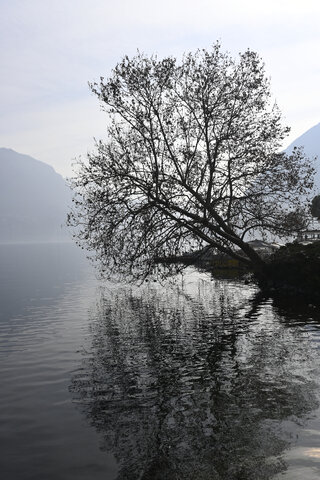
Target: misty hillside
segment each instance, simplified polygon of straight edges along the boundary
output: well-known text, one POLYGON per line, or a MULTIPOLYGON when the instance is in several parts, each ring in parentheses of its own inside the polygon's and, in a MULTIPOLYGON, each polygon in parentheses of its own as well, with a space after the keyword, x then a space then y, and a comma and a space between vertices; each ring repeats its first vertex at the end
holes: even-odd
MULTIPOLYGON (((69 241, 71 238, 65 226, 67 212, 71 204, 71 194, 62 176, 56 173, 52 167, 29 156, 21 154, 6 148, 0 148, 0 243, 9 242, 36 242, 59 241, 69 241)), ((311 157, 319 156, 315 165, 317 170, 315 183, 316 187, 315 193, 320 194, 320 123, 299 136, 285 151, 289 154, 294 146, 303 146, 306 154, 311 157)))
POLYGON ((52 167, 29 156, 21 154, 6 148, 0 148, 0 242, 22 242, 63 241, 70 240, 66 227, 62 228, 66 220, 66 215, 71 202, 70 192, 62 176, 56 173, 52 167))
POLYGON ((320 195, 320 123, 319 123, 305 132, 305 133, 292 142, 286 150, 287 153, 290 153, 294 147, 303 146, 305 152, 308 157, 313 158, 317 156, 318 158, 315 164, 316 169, 315 184, 320 195))

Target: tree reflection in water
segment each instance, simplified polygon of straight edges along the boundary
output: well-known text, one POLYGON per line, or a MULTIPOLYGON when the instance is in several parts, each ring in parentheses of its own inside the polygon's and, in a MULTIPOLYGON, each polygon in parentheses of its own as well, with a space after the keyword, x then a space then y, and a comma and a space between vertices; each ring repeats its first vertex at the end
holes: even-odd
POLYGON ((179 479, 196 480, 209 479, 248 480, 267 479, 286 468, 280 456, 290 444, 290 438, 297 422, 303 422, 306 414, 317 407, 316 389, 312 376, 311 354, 308 339, 302 329, 286 325, 272 307, 272 302, 260 297, 254 287, 235 282, 216 281, 210 282, 207 275, 194 273, 186 276, 184 285, 161 287, 155 284, 138 288, 118 288, 104 294, 92 315, 92 345, 90 351, 85 353, 82 366, 74 376, 71 388, 74 398, 89 420, 103 435, 103 448, 112 451, 119 462, 120 468, 118 479, 136 480, 179 479))

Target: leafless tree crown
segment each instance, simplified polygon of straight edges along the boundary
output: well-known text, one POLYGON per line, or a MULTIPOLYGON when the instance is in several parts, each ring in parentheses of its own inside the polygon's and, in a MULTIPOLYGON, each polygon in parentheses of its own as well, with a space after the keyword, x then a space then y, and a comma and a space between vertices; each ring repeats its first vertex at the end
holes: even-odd
POLYGON ((88 155, 88 160, 80 163, 80 170, 72 182, 75 193, 75 207, 69 218, 70 224, 78 226, 77 235, 79 241, 95 252, 105 273, 135 278, 143 278, 153 271, 155 257, 177 255, 206 245, 256 266, 262 261, 246 240, 252 231, 285 236, 304 227, 307 213, 302 201, 313 185, 313 167, 301 150, 295 149, 290 156, 279 152, 289 128, 282 127, 280 110, 271 101, 269 81, 266 77, 262 61, 256 53, 248 50, 235 59, 221 50, 220 44, 216 43, 209 51, 202 50, 184 55, 180 63, 174 58, 160 59, 139 54, 132 59, 125 57, 115 68, 109 78, 90 85, 109 117, 108 140, 97 142, 96 152, 88 155))

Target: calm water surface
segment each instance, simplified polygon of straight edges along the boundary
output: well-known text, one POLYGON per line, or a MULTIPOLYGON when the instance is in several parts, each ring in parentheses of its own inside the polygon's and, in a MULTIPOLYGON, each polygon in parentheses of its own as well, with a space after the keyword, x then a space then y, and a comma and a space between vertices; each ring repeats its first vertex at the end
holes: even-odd
POLYGON ((255 286, 232 280, 219 280, 190 269, 174 283, 149 283, 136 287, 99 282, 79 251, 70 245, 0 246, 0 386, 0 475, 7 480, 62 480, 66 479, 145 480, 198 480, 320 479, 320 350, 320 313, 317 307, 263 298, 255 286))

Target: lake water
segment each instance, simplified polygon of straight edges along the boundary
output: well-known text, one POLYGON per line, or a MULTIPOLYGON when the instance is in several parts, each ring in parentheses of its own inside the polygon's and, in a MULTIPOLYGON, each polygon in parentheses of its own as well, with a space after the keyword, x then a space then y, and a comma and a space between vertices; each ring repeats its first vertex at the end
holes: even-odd
POLYGON ((189 269, 173 283, 162 285, 152 282, 139 286, 119 285, 98 281, 81 251, 70 245, 2 245, 0 249, 0 425, 0 473, 5 480, 100 480, 218 480, 301 479, 312 480, 320 478, 320 308, 290 300, 286 302, 264 298, 256 287, 237 280, 214 279, 209 274, 189 269))

